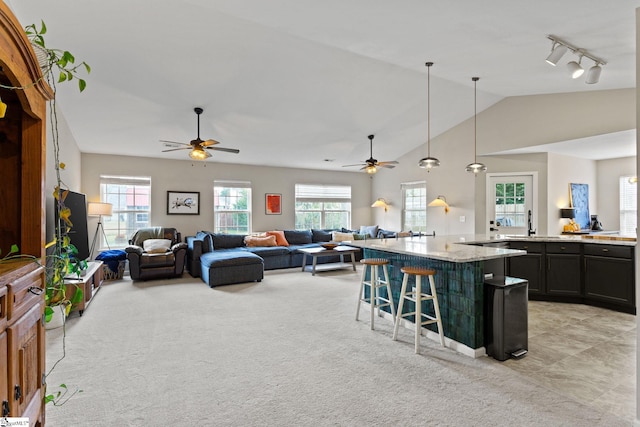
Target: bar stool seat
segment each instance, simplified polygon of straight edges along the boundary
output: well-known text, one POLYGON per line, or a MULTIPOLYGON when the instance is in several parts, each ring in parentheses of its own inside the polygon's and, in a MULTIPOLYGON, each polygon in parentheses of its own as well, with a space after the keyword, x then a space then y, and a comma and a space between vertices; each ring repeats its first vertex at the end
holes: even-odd
POLYGON ((401 318, 407 316, 414 316, 415 330, 415 354, 419 353, 420 337, 422 333, 422 326, 436 323, 441 345, 445 347, 443 330, 435 284, 433 276, 436 274, 436 270, 420 267, 405 266, 401 268, 401 272, 404 273, 398 309, 394 327, 393 340, 397 340, 398 331, 401 318), (422 301, 433 301, 434 316, 422 312, 422 301), (411 301, 415 303, 415 310, 411 312, 403 313, 403 306, 405 301, 411 301), (422 287, 422 277, 428 277, 430 288, 430 293, 423 292, 422 287), (415 276, 415 288, 407 293, 407 287, 410 275, 415 276), (428 320, 421 320, 424 318, 428 320))
POLYGON ((395 322, 396 317, 396 313, 393 301, 388 272, 388 268, 389 260, 378 258, 366 258, 359 261, 364 265, 360 285, 356 316, 356 321, 358 321, 360 312, 361 303, 365 302, 370 304, 370 326, 373 331, 374 327, 374 313, 377 308, 378 316, 380 316, 380 308, 386 306, 390 307, 392 318, 395 322), (378 289, 386 286, 387 296, 385 297, 381 296, 378 289), (384 279, 379 278, 379 267, 382 267, 384 279), (369 286, 369 297, 365 297, 365 286, 369 286), (366 280, 367 270, 371 271, 369 281, 366 280))

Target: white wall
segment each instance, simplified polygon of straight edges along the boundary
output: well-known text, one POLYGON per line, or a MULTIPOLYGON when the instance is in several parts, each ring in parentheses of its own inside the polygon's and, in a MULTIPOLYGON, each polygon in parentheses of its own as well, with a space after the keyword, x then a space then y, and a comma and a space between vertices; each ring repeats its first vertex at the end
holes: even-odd
MULTIPOLYGON (((86 193, 88 201, 100 201, 99 184, 100 175, 151 176, 152 187, 151 202, 151 225, 176 227, 184 236, 195 234, 198 230, 213 230, 213 180, 233 180, 250 181, 252 185, 252 231, 264 231, 272 229, 293 229, 295 220, 294 215, 294 188, 296 183, 352 185, 352 224, 345 224, 345 227, 356 227, 371 223, 372 200, 370 178, 362 172, 340 172, 267 167, 207 162, 195 162, 188 160, 177 160, 92 154, 82 154, 82 192, 86 193), (200 192, 200 215, 167 215, 167 191, 179 191, 200 192), (282 193, 282 215, 265 215, 265 193, 282 193)), ((90 219, 89 229, 95 228, 97 219, 90 219)))
MULTIPOLYGON (((57 115, 58 123, 57 127, 59 143, 59 158, 60 162, 65 164, 65 169, 60 169, 60 177, 64 188, 79 192, 81 191, 81 175, 82 169, 81 154, 71 131, 62 113, 58 110, 57 115)), ((53 131, 51 121, 47 119, 46 151, 45 196, 46 241, 50 243, 54 234, 54 205, 53 192, 57 184, 57 177, 55 167, 55 159, 53 142, 51 136, 53 131)), ((47 117, 50 117, 49 112, 49 104, 47 107, 47 117)))
POLYGON ((598 204, 594 213, 598 214, 599 219, 602 223, 604 228, 608 230, 618 230, 620 225, 619 204, 619 176, 636 175, 636 157, 627 157, 621 158, 598 161, 596 165, 597 175, 596 192, 598 196, 598 204))

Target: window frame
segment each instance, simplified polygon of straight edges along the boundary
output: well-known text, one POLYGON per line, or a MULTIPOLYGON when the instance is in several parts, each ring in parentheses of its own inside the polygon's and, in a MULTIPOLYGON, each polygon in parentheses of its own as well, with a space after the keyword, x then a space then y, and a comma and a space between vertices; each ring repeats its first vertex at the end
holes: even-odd
POLYGON ((130 238, 140 228, 149 227, 151 223, 152 205, 151 201, 152 189, 152 181, 150 176, 100 175, 100 202, 112 204, 112 216, 101 218, 105 236, 99 236, 98 245, 98 251, 107 248, 123 248, 127 246, 130 238), (134 204, 122 209, 121 203, 122 197, 127 198, 133 197, 134 204), (138 221, 140 214, 144 214, 148 217, 146 221, 138 221), (137 200, 146 198, 147 205, 137 204, 137 200), (115 231, 114 241, 109 240, 109 236, 115 231), (117 192, 110 186, 117 186, 117 192), (121 186, 125 186, 125 190, 123 192, 121 186), (137 209, 139 205, 143 209, 137 209), (147 193, 141 190, 146 189, 147 193))
MULTIPOLYGON (((250 181, 218 180, 214 180, 213 185, 213 229, 215 233, 228 234, 248 234, 252 233, 252 185, 250 181), (238 190, 247 191, 246 198, 247 207, 244 209, 222 209, 216 204, 220 196, 216 193, 218 188, 238 191, 238 190), (222 215, 241 215, 246 213, 246 228, 242 230, 238 224, 241 221, 236 217, 236 225, 232 225, 221 227, 220 222, 222 215), (228 233, 231 229, 234 233, 228 233)), ((237 196, 233 197, 240 200, 237 196)))
POLYGON ((427 229, 427 223, 428 219, 427 212, 427 207, 428 203, 427 194, 426 181, 412 181, 414 182, 400 183, 401 190, 402 202, 401 229, 403 231, 409 231, 420 233, 426 233, 427 229), (422 198, 423 206, 422 203, 418 209, 411 209, 407 208, 407 198, 408 190, 413 190, 416 189, 424 190, 424 197, 420 196, 418 197, 422 198), (413 213, 414 212, 424 213, 424 224, 415 226, 412 224, 408 224, 407 218, 409 213, 413 213))
POLYGON ((294 191, 294 227, 297 229, 318 229, 341 228, 329 226, 330 220, 327 218, 332 215, 346 216, 345 224, 341 224, 342 227, 351 229, 352 209, 352 186, 340 184, 318 184, 296 183, 294 191), (300 219, 301 214, 315 213, 319 214, 319 222, 309 223, 300 219), (319 208, 309 209, 301 209, 301 203, 320 204, 319 208), (335 209, 327 208, 327 204, 347 204, 346 209, 335 209))
POLYGON ((635 235, 637 228, 637 182, 631 183, 630 179, 636 176, 628 175, 624 175, 619 178, 619 230, 620 234, 624 234, 635 235))

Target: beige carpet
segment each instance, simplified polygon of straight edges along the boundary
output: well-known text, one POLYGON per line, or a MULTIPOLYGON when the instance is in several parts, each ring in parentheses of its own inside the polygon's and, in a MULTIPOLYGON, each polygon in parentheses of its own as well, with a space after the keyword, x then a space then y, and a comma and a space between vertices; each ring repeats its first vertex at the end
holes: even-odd
MULTIPOLYGON (((76 315, 67 321, 67 356, 47 379, 50 387, 62 383, 84 390, 61 407, 47 406, 47 426, 351 426, 382 425, 427 426, 628 426, 632 422, 598 411, 537 384, 490 358, 473 359, 442 348, 434 341, 424 340, 421 356, 413 353, 412 331, 401 329, 399 342, 391 341, 392 323, 380 318, 371 332, 365 310, 358 323, 355 319, 359 273, 346 270, 313 275, 294 269, 267 272, 262 283, 235 285, 209 289, 204 283, 185 274, 183 279, 141 282, 122 281, 106 282, 82 318, 76 315)), ((49 365, 62 353, 61 329, 47 331, 47 357, 49 365)))

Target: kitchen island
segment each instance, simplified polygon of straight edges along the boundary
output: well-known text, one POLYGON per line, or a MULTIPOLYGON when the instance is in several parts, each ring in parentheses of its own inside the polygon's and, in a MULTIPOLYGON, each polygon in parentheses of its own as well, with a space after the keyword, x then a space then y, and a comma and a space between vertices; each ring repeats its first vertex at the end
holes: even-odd
POLYGON ((594 305, 635 314, 635 236, 583 236, 569 235, 547 236, 497 235, 457 235, 436 237, 430 236, 353 241, 348 244, 362 248, 366 257, 376 257, 390 259, 389 272, 394 302, 398 302, 402 278, 401 268, 406 265, 419 266, 435 269, 437 273, 434 277, 448 346, 464 354, 476 357, 484 354, 485 338, 484 331, 485 315, 484 310, 485 274, 507 275, 525 279, 529 281, 529 299, 594 305))
MULTIPOLYGON (((481 236, 445 236, 439 237, 421 236, 415 237, 351 241, 349 245, 363 248, 365 258, 384 258, 389 260, 389 275, 393 299, 397 306, 400 294, 402 279, 401 268, 406 265, 435 269, 438 274, 434 275, 447 346, 472 357, 485 355, 485 317, 484 313, 485 277, 485 262, 493 260, 526 255, 526 251, 484 246, 472 244, 486 240, 481 236)), ((425 306, 427 313, 429 309, 425 306)))

